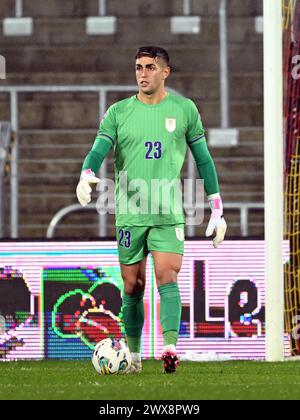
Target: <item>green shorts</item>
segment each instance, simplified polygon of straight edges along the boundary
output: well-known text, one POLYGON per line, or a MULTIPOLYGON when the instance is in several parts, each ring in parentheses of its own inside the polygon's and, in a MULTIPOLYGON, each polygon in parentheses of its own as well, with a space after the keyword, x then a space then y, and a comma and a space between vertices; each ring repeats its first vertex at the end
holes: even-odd
POLYGON ((118 248, 119 259, 120 263, 128 265, 137 263, 143 260, 150 251, 169 252, 184 255, 184 224, 179 224, 177 225, 143 226, 128 226, 116 227, 116 233, 118 248))

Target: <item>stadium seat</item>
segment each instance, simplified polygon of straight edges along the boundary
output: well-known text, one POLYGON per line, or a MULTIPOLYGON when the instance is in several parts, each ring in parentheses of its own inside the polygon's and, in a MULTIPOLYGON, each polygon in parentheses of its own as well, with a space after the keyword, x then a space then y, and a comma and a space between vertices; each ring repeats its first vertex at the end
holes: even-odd
MULTIPOLYGON (((93 0, 52 0, 46 10, 39 0, 24 0, 24 16, 32 16, 34 20, 34 34, 27 38, 13 38, 0 35, 1 51, 7 62, 7 79, 0 85, 88 85, 127 84, 134 85, 133 58, 137 47, 149 42, 161 45, 169 50, 174 70, 168 86, 194 100, 198 107, 206 128, 218 127, 220 123, 220 98, 218 57, 219 53, 219 33, 218 10, 219 0, 204 0, 192 3, 191 15, 201 16, 201 34, 172 34, 170 30, 170 17, 182 15, 182 3, 163 0, 159 2, 134 0, 126 3, 113 0, 107 1, 107 15, 117 17, 117 30, 114 35, 90 36, 86 34, 86 16, 98 16, 98 2, 93 0), (155 18, 155 32, 152 26, 155 18)), ((43 237, 54 214, 63 207, 76 202, 75 189, 83 158, 93 141, 100 118, 97 94, 27 94, 19 95, 20 135, 20 235, 26 237, 43 237), (41 204, 37 215, 32 185, 35 185, 41 204), (64 176, 66 180, 64 187, 58 187, 58 181, 64 176)), ((263 198, 263 132, 262 69, 263 61, 262 36, 255 32, 255 17, 262 14, 261 0, 231 0, 228 4, 228 24, 230 91, 230 124, 240 129, 240 145, 235 148, 211 148, 219 173, 222 194, 225 202, 261 202, 263 198)), ((85 215, 86 226, 82 226, 82 214, 69 215, 57 229, 56 235, 75 237, 96 236, 98 216, 88 211, 85 215)), ((249 235, 263 234, 263 211, 249 211, 249 235)), ((230 236, 240 235, 239 210, 226 210, 230 236)), ((9 95, 0 93, 0 120, 9 120, 9 95)), ((14 15, 9 1, 3 0, 0 6, 0 18, 14 15)), ((108 95, 107 106, 129 94, 115 92, 108 95)), ((113 216, 108 217, 108 234, 114 236, 113 216)), ((108 161, 108 176, 113 177, 113 163, 111 155, 108 161)), ((196 233, 203 235, 203 226, 196 229, 196 233)), ((187 175, 187 162, 183 170, 183 176, 187 175)))

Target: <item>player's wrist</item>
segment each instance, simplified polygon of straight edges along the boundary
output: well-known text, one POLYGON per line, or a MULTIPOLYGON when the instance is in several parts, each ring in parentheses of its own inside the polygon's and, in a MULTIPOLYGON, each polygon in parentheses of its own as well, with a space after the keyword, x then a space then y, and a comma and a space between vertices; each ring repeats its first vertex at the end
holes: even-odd
POLYGON ((223 214, 223 206, 222 199, 220 193, 216 193, 214 194, 208 195, 208 197, 207 198, 212 212, 213 212, 216 214, 220 214, 221 217, 223 214))
POLYGON ((90 177, 95 177, 95 173, 90 169, 85 169, 87 170, 82 171, 80 177, 80 181, 82 180, 92 178, 90 177))

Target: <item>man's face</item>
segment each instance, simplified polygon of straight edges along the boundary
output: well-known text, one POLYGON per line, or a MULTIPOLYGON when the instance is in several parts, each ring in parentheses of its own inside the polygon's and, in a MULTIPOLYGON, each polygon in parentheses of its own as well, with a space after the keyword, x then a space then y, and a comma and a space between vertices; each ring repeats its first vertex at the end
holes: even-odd
POLYGON ((136 77, 139 88, 139 90, 148 95, 152 94, 158 90, 162 85, 164 81, 168 76, 170 72, 170 68, 161 60, 156 58, 148 57, 141 57, 136 60, 136 77))

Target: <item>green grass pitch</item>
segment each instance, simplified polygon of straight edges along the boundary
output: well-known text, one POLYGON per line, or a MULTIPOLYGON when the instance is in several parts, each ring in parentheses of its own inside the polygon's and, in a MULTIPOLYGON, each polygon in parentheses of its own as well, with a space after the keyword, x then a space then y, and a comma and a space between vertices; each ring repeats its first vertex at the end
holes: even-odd
POLYGON ((0 400, 19 399, 55 399, 68 400, 72 399, 109 400, 181 400, 274 399, 300 399, 300 362, 273 363, 253 362, 228 362, 202 363, 182 362, 176 374, 167 375, 162 373, 160 361, 144 361, 142 374, 135 375, 122 375, 98 376, 90 361, 51 361, 29 362, 16 362, 0 363, 0 400))

